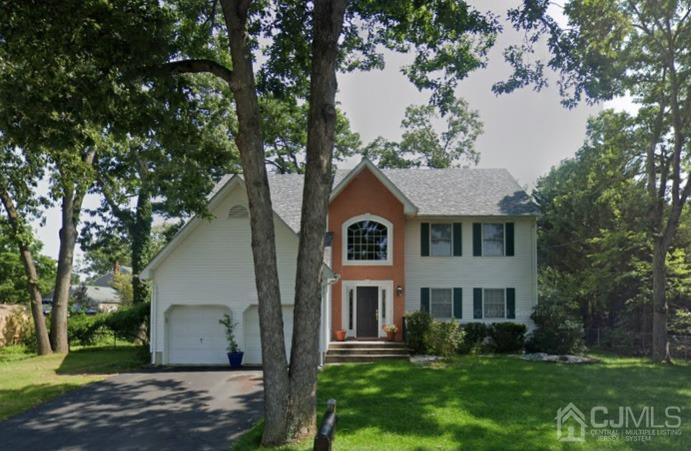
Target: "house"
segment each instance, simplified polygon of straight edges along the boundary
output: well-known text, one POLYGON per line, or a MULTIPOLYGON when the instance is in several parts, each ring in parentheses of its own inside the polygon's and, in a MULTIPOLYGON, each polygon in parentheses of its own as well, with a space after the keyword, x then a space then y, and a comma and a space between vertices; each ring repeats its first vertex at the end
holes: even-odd
MULTIPOLYGON (((78 285, 73 285, 70 289, 70 293, 73 303, 70 310, 83 312, 89 314, 93 314, 101 312, 112 312, 119 309, 122 304, 122 300, 120 294, 113 286, 114 276, 119 273, 131 275, 131 268, 116 263, 113 270, 98 276, 87 283, 83 283, 78 285)), ((53 299, 53 292, 50 292, 47 296, 43 298, 43 309, 45 315, 49 314, 52 309, 53 299)))
MULTIPOLYGON (((324 354, 336 330, 343 329, 351 339, 384 337, 383 325, 394 323, 400 328, 396 339, 400 340, 404 312, 426 310, 437 319, 486 322, 511 321, 530 325, 530 315, 537 299, 536 226, 537 208, 508 172, 502 169, 404 169, 380 170, 366 158, 351 170, 336 172, 329 208, 325 258, 320 348, 324 354)), ((224 331, 217 320, 230 311, 238 323, 238 341, 245 354, 245 364, 261 364, 261 352, 247 200, 242 176, 236 175, 223 178, 208 198, 213 219, 192 218, 142 272, 141 278, 153 280, 151 347, 154 364, 222 364, 226 360, 224 331)), ((287 351, 290 345, 303 176, 270 174, 269 179, 275 218, 276 247, 287 351)))

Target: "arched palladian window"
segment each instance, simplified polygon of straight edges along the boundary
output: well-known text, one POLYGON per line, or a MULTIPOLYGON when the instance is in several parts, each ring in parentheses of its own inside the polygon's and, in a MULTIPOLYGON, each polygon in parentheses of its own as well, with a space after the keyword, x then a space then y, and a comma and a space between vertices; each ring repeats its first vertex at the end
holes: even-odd
POLYGON ((382 218, 370 215, 360 216, 361 217, 352 218, 344 224, 344 264, 380 264, 382 265, 391 264, 392 250, 392 226, 390 222, 382 218))

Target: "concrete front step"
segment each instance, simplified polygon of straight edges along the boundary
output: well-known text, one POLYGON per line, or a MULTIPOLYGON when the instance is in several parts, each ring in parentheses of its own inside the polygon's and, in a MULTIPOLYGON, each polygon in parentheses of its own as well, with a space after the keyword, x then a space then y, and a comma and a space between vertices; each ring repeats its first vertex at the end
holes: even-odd
POLYGON ((355 341, 335 342, 336 341, 329 343, 329 349, 368 348, 400 348, 407 349, 406 343, 402 342, 374 341, 355 341))
POLYGON ((406 356, 409 355, 409 349, 402 347, 390 347, 386 348, 378 347, 354 347, 350 348, 330 348, 328 351, 328 355, 374 354, 377 355, 393 354, 406 356))
POLYGON ((338 355, 327 353, 326 358, 326 363, 348 363, 371 362, 386 360, 408 360, 408 354, 360 354, 338 355))

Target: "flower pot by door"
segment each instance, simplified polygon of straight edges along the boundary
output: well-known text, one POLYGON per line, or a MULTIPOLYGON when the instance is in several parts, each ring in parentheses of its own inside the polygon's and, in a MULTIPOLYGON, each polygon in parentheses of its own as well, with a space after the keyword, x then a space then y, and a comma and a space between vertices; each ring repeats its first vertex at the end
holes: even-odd
POLYGON ((244 354, 244 352, 232 352, 227 354, 229 362, 231 368, 241 368, 242 366, 242 361, 244 354))
POLYGON ((395 341, 396 333, 394 332, 386 332, 387 336, 387 340, 390 341, 395 341))
POLYGON ((339 341, 344 341, 346 336, 346 331, 341 329, 342 330, 336 330, 335 332, 336 340, 339 341))

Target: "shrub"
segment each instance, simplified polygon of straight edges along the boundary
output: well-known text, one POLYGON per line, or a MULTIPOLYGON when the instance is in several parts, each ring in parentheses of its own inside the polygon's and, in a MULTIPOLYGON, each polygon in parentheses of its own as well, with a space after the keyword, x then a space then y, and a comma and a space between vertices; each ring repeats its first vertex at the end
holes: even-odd
POLYGON ((107 315, 105 314, 89 315, 78 313, 80 314, 72 314, 68 319, 68 336, 71 344, 87 345, 91 345, 95 344, 104 327, 104 320, 107 315))
POLYGON ((458 322, 454 321, 447 322, 439 321, 432 321, 430 329, 427 333, 425 341, 428 353, 444 357, 449 357, 456 353, 463 341, 463 332, 458 322))
POLYGON ((488 334, 491 338, 493 342, 493 350, 498 353, 514 353, 522 351, 525 343, 525 335, 527 331, 527 327, 523 324, 519 324, 508 322, 502 322, 500 323, 494 323, 489 327, 488 334))
POLYGON ((477 322, 463 324, 462 328, 464 335, 463 343, 459 348, 459 353, 473 353, 480 352, 482 349, 484 340, 488 335, 488 327, 485 323, 477 322))
POLYGON ((426 338, 430 330, 432 322, 431 316, 426 312, 419 311, 417 312, 409 313, 405 315, 406 337, 406 341, 408 346, 412 352, 418 354, 426 352, 427 348, 426 343, 426 338))
POLYGON ((150 310, 150 303, 139 303, 126 308, 122 308, 114 312, 107 314, 104 320, 104 325, 114 333, 117 338, 130 341, 140 341, 143 343, 148 343, 148 337, 150 310))
POLYGON ((585 352, 585 347, 583 339, 584 334, 582 323, 572 317, 564 306, 554 301, 545 301, 536 306, 531 317, 537 327, 529 337, 526 343, 526 352, 545 352, 551 354, 575 354, 585 352))

